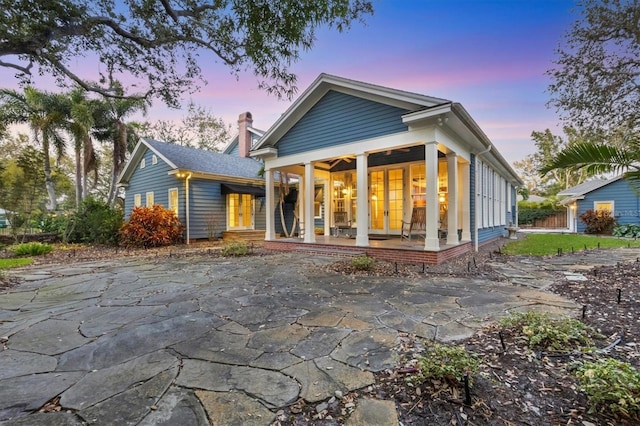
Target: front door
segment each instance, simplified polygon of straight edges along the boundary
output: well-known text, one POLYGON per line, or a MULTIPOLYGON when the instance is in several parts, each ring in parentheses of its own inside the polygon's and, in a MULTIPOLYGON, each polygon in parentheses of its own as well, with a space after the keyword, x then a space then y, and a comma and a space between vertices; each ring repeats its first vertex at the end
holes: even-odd
POLYGON ((403 210, 404 169, 400 168, 387 169, 371 171, 369 175, 369 180, 370 232, 374 234, 399 234, 402 228, 403 210))
POLYGON ((249 194, 228 194, 228 204, 227 208, 228 216, 227 230, 232 230, 253 229, 253 196, 249 194))

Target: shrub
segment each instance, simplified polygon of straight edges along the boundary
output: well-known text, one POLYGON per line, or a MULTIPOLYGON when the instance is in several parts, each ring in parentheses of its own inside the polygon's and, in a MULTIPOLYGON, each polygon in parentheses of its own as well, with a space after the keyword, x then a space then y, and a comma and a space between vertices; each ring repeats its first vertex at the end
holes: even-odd
POLYGON ((353 267, 357 270, 365 270, 367 271, 372 269, 375 265, 375 259, 366 255, 361 255, 356 257, 352 258, 351 263, 353 267))
POLYGON ((231 241, 224 244, 221 253, 224 256, 244 256, 249 255, 251 250, 249 246, 246 242, 242 241, 231 241))
POLYGON ((142 247, 147 248, 174 244, 182 241, 183 226, 173 211, 166 209, 159 205, 155 205, 152 207, 135 207, 132 211, 130 218, 121 228, 119 234, 121 243, 126 246, 142 247))
POLYGON ((514 328, 516 332, 522 334, 526 340, 529 347, 534 348, 561 350, 566 350, 573 347, 591 346, 592 342, 591 335, 598 335, 592 328, 578 320, 569 318, 559 319, 553 319, 548 313, 540 313, 529 311, 524 313, 519 312, 513 313, 508 317, 500 321, 501 326, 507 328, 514 328))
POLYGON ((13 253, 17 256, 37 256, 46 254, 51 252, 55 248, 49 244, 45 244, 38 242, 31 242, 29 243, 23 243, 13 247, 12 249, 13 253))
POLYGON ((610 358, 590 362, 586 362, 578 369, 576 373, 589 400, 591 413, 608 410, 613 413, 628 416, 640 414, 640 373, 628 363, 610 358))
POLYGON ((70 217, 70 223, 68 237, 64 242, 79 243, 114 244, 118 243, 118 232, 123 223, 123 213, 121 209, 117 208, 112 208, 106 203, 89 197, 83 201, 77 212, 70 217))
MULTIPOLYGON (((475 353, 466 351, 464 347, 443 345, 436 342, 431 342, 425 349, 424 356, 419 356, 421 378, 425 380, 432 379, 440 380, 455 386, 465 373, 472 373, 478 370, 479 363, 475 353)), ((469 378, 471 384, 471 376, 469 378)))
POLYGON ((603 234, 610 235, 615 225, 615 218, 611 216, 610 212, 606 210, 588 210, 579 216, 581 220, 586 226, 585 233, 592 234, 603 234))
POLYGON ((612 235, 618 237, 632 238, 636 238, 640 237, 640 225, 632 224, 628 224, 624 225, 618 225, 613 228, 612 235))

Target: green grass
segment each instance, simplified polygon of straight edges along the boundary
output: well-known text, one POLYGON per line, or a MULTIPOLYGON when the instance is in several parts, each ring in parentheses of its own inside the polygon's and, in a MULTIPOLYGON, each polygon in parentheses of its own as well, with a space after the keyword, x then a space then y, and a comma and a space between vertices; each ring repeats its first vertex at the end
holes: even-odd
POLYGON ((527 234, 524 239, 507 243, 502 249, 503 253, 511 255, 534 255, 539 256, 557 254, 560 247, 564 254, 571 253, 572 249, 577 252, 586 249, 596 249, 600 244, 600 248, 605 248, 634 247, 640 247, 640 241, 610 237, 601 237, 588 235, 568 234, 527 234))
POLYGON ((0 270, 18 267, 29 265, 33 262, 33 258, 8 258, 6 259, 0 259, 0 270))

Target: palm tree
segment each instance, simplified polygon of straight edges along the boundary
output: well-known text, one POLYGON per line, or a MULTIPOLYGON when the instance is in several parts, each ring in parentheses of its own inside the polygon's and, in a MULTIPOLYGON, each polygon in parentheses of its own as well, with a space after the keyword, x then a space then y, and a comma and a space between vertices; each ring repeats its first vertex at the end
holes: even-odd
POLYGON ((86 98, 86 93, 82 88, 77 88, 72 91, 69 96, 70 102, 68 106, 68 130, 72 136, 74 141, 76 180, 76 206, 79 207, 81 202, 86 196, 88 192, 88 185, 87 178, 89 171, 96 171, 96 158, 90 134, 94 124, 94 118, 93 113, 96 103, 86 98))
MULTIPOLYGON (((132 126, 126 122, 126 118, 138 112, 146 113, 147 103, 144 99, 119 98, 104 98, 97 109, 96 120, 96 125, 100 130, 95 133, 96 138, 102 142, 106 142, 112 144, 112 154, 113 158, 111 182, 107 201, 109 205, 113 206, 115 202, 117 191, 116 184, 119 176, 127 159, 127 153, 131 151, 136 142, 137 136, 132 126)), ((124 93, 121 85, 117 82, 112 82, 112 91, 121 97, 124 93)))
POLYGON ((634 132, 624 133, 620 132, 606 141, 597 142, 587 141, 578 142, 565 148, 554 157, 549 163, 542 167, 539 171, 542 176, 552 171, 558 169, 581 170, 586 171, 588 175, 611 173, 617 174, 624 173, 624 178, 637 189, 640 190, 640 133, 634 132))
POLYGON ((49 200, 47 206, 48 211, 56 210, 57 202, 54 184, 52 179, 50 150, 53 145, 59 158, 63 156, 65 147, 65 141, 60 131, 64 125, 64 106, 66 101, 63 95, 39 91, 29 86, 24 89, 24 93, 20 93, 14 90, 0 89, 0 104, 3 110, 0 115, 0 119, 5 124, 28 124, 36 142, 42 145, 45 184, 49 200))

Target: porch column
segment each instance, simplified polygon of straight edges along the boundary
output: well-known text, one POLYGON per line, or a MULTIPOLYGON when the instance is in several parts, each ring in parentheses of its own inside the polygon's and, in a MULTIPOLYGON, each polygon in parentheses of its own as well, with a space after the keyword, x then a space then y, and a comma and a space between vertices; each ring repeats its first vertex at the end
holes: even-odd
POLYGON ((368 229, 369 225, 368 220, 368 153, 361 153, 356 155, 357 183, 357 210, 356 219, 357 225, 356 246, 365 247, 369 247, 368 229))
POLYGON ((265 197, 266 219, 266 223, 265 240, 270 241, 275 239, 275 202, 274 204, 275 198, 273 180, 273 172, 270 170, 265 170, 265 197))
POLYGON ((331 179, 326 179, 323 183, 324 187, 323 196, 323 205, 322 214, 324 222, 324 235, 327 236, 331 234, 331 222, 330 217, 331 207, 330 209, 331 203, 330 197, 331 185, 331 179))
POLYGON ((314 162, 305 163, 304 190, 303 208, 304 226, 304 243, 316 243, 314 228, 315 228, 313 209, 314 205, 314 192, 315 188, 314 169, 314 162))
POLYGON ((470 163, 465 162, 461 164, 459 168, 460 172, 461 186, 461 215, 462 241, 471 241, 471 220, 470 199, 471 195, 470 168, 470 163))
POLYGON ((433 141, 425 143, 425 165, 426 187, 426 227, 425 250, 439 250, 438 228, 439 218, 438 183, 438 157, 437 142, 433 141))
POLYGON ((447 223, 448 221, 447 234, 447 239, 446 243, 455 245, 459 243, 458 238, 458 199, 459 195, 458 186, 458 171, 457 156, 455 152, 449 152, 447 155, 447 162, 448 184, 447 182, 449 200, 448 200, 447 223))

